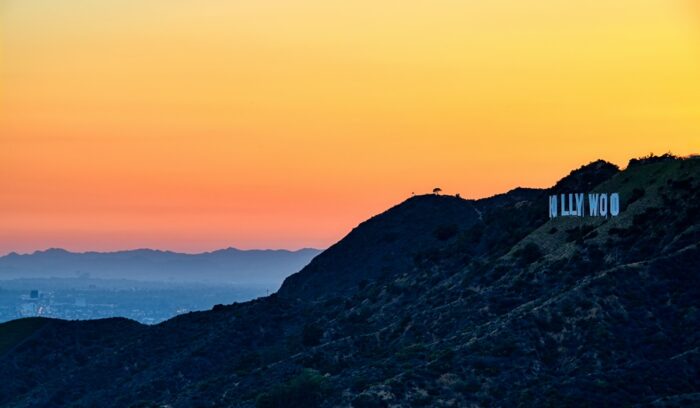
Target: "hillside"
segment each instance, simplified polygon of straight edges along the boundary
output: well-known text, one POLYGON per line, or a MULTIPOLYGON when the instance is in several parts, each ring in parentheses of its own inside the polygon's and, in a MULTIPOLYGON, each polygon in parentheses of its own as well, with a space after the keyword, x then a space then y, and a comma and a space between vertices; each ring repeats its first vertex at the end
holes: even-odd
POLYGON ((700 159, 652 158, 633 160, 624 171, 600 160, 575 170, 550 189, 518 189, 480 201, 433 195, 414 197, 363 223, 285 282, 277 294, 245 303, 215 306, 211 311, 186 314, 152 327, 120 319, 80 322, 41 319, 0 323, 0 360, 0 405, 11 407, 142 407, 161 406, 184 407, 416 407, 700 406, 700 216, 700 159), (547 217, 549 193, 588 192, 620 192, 622 212, 614 218, 547 217))

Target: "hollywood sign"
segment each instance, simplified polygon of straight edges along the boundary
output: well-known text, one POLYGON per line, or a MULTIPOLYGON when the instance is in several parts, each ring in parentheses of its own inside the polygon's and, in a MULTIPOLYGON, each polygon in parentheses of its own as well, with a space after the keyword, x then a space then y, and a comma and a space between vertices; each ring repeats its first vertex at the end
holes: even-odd
POLYGON ((614 217, 618 215, 620 211, 620 201, 618 193, 590 193, 586 196, 582 193, 567 193, 569 194, 549 195, 549 218, 555 218, 561 216, 573 216, 582 217, 586 216, 597 217, 606 217, 610 216, 614 217))

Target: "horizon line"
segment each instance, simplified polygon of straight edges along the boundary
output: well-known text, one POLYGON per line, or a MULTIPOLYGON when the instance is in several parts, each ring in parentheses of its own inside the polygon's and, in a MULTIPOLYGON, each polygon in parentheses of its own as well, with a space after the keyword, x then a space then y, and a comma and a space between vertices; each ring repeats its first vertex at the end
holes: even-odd
POLYGON ((311 250, 323 252, 328 248, 301 247, 297 249, 279 248, 254 248, 242 249, 234 246, 230 246, 206 251, 196 251, 192 252, 186 251, 177 251, 165 249, 142 247, 108 250, 98 251, 100 250, 87 250, 83 251, 66 249, 61 247, 48 247, 44 249, 36 249, 32 251, 27 251, 23 252, 17 251, 12 251, 0 253, 0 258, 6 257, 11 255, 24 256, 32 255, 54 251, 58 251, 73 254, 110 254, 128 252, 147 251, 163 253, 169 253, 183 255, 203 255, 230 250, 242 252, 287 252, 294 253, 311 250))

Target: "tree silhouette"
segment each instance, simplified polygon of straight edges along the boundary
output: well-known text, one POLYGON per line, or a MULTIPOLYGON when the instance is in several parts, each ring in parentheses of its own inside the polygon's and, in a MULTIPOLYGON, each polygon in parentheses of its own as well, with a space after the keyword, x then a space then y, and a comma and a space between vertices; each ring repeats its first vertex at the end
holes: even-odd
POLYGON ((433 194, 439 195, 442 191, 442 189, 438 187, 437 187, 433 189, 433 194))

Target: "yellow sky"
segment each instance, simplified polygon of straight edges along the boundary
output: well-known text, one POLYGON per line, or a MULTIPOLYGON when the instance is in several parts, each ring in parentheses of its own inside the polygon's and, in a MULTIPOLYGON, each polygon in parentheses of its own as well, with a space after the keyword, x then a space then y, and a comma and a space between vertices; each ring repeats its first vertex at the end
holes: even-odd
POLYGON ((599 157, 624 165, 629 158, 652 152, 685 154, 700 151, 700 6, 692 0, 626 0, 352 1, 232 1, 0 0, 0 252, 59 246, 75 249, 113 249, 145 246, 193 251, 232 245, 243 247, 323 247, 337 240, 355 224, 416 192, 425 192, 438 185, 448 193, 480 198, 518 186, 547 186, 573 168, 599 157))

